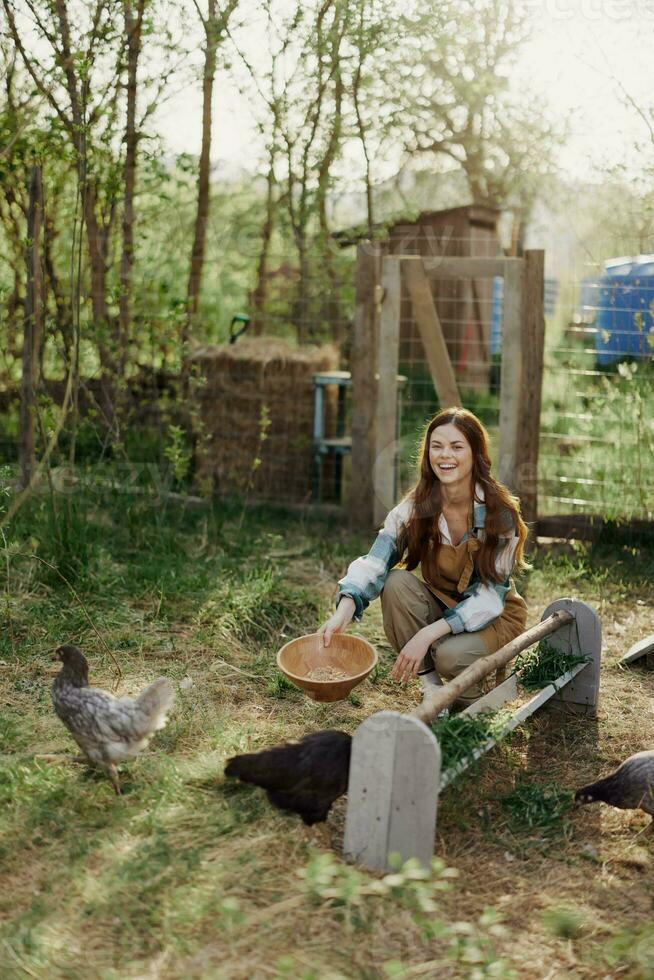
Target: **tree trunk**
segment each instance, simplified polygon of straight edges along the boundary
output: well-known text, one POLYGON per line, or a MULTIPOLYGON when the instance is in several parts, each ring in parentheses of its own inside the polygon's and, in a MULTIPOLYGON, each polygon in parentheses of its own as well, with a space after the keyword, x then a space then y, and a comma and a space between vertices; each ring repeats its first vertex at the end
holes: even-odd
POLYGON ((265 322, 265 311, 268 289, 267 275, 268 271, 268 261, 274 221, 274 192, 275 182, 274 165, 275 159, 274 134, 270 153, 267 180, 266 211, 261 234, 262 241, 257 270, 257 283, 252 295, 253 332, 255 336, 259 336, 263 333, 265 322))
POLYGON ((104 249, 104 236, 97 219, 95 185, 93 179, 87 178, 82 186, 84 197, 84 207, 91 280, 91 307, 97 338, 100 366, 101 408, 104 418, 104 424, 108 431, 116 431, 115 394, 116 362, 115 338, 106 298, 106 263, 104 249))
MULTIPOLYGON (((340 348, 344 338, 343 324, 338 302, 339 286, 331 249, 332 245, 327 216, 327 195, 332 168, 338 152, 341 135, 342 121, 342 104, 344 88, 340 72, 337 68, 335 79, 334 107, 328 144, 319 168, 318 178, 317 203, 324 268, 328 282, 327 299, 323 303, 322 315, 330 327, 332 341, 340 348)), ((337 62, 338 56, 338 44, 333 56, 337 62)))
POLYGON ((131 320, 132 277, 134 261, 134 203, 139 135, 136 130, 137 74, 141 48, 141 29, 146 0, 138 0, 135 17, 133 11, 131 0, 124 0, 124 27, 127 50, 127 70, 125 143, 126 147, 123 176, 122 252, 120 266, 119 321, 119 344, 118 361, 120 377, 124 377, 128 358, 128 350, 131 320))
POLYGON ((73 314, 71 304, 66 296, 56 271, 54 262, 53 245, 59 235, 52 214, 47 212, 44 216, 43 237, 43 260, 44 270, 54 303, 55 313, 55 321, 64 345, 64 355, 68 366, 70 362, 70 354, 73 344, 73 314))
POLYGON ((296 243, 298 251, 298 260, 299 278, 296 296, 294 303, 293 320, 296 327, 298 344, 302 345, 307 342, 307 325, 309 321, 309 267, 307 233, 306 226, 302 225, 296 232, 296 243))
POLYGON ((209 0, 207 17, 204 23, 206 43, 203 78, 202 139, 199 163, 197 189, 197 205, 194 236, 187 293, 187 313, 182 330, 182 390, 185 395, 188 389, 188 348, 191 340, 195 318, 198 312, 203 268, 205 256, 206 236, 210 206, 210 159, 212 132, 212 102, 216 68, 218 37, 219 33, 216 16, 217 0, 209 0))
POLYGON ((20 419, 20 461, 22 486, 27 488, 35 471, 35 435, 36 395, 39 379, 40 351, 43 333, 42 279, 40 261, 40 244, 42 220, 42 180, 40 168, 35 166, 31 170, 27 232, 25 317, 24 321, 20 419))

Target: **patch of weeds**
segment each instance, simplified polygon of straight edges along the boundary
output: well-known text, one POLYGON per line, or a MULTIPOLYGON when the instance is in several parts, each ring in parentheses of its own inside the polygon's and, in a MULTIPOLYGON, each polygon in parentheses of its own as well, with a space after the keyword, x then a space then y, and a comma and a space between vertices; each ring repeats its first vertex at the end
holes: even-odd
POLYGON ((436 900, 438 893, 451 889, 451 880, 459 875, 456 869, 448 868, 441 859, 433 858, 430 869, 426 869, 417 859, 411 859, 403 863, 399 854, 391 855, 392 871, 381 878, 374 878, 355 867, 338 861, 332 853, 315 854, 297 873, 309 898, 315 903, 336 909, 350 928, 363 929, 370 928, 381 911, 380 906, 387 902, 410 911, 418 925, 424 916, 428 922, 438 907, 436 900))
POLYGON ((235 638, 243 642, 268 643, 277 647, 280 633, 296 635, 311 631, 318 619, 319 607, 316 598, 304 590, 289 587, 287 582, 269 566, 252 568, 244 577, 234 578, 224 584, 220 591, 205 603, 198 614, 199 623, 212 626, 218 635, 225 638, 235 638))
POLYGON ((286 676, 279 671, 275 671, 272 680, 268 683, 266 691, 269 696, 282 699, 290 692, 296 691, 296 687, 286 676))
POLYGON ((510 713, 506 711, 487 711, 475 716, 460 714, 437 718, 432 724, 432 730, 438 739, 442 755, 442 768, 446 769, 454 767, 472 754, 474 750, 483 746, 491 739, 499 737, 510 713))
MULTIPOLYGON (((398 860, 398 872, 386 876, 376 884, 376 890, 383 896, 386 883, 393 883, 390 892, 395 904, 404 906, 425 940, 436 943, 443 953, 443 962, 440 970, 434 969, 429 975, 449 975, 448 961, 463 969, 461 974, 475 980, 491 977, 507 980, 517 980, 518 975, 505 960, 498 957, 494 941, 507 938, 508 932, 498 911, 488 907, 475 919, 468 921, 445 922, 433 914, 439 910, 434 892, 450 886, 441 879, 451 876, 457 877, 457 870, 445 868, 441 860, 433 859, 431 875, 412 860, 402 866, 398 860), (411 881, 412 876, 422 883, 414 893, 415 885, 411 881)), ((383 965, 384 975, 397 978, 412 975, 413 971, 398 960, 388 960, 383 965)))
POLYGON ((589 658, 572 654, 557 650, 543 639, 536 646, 518 655, 515 662, 515 668, 518 673, 521 686, 527 691, 536 691, 542 689, 579 664, 587 663, 589 658))
POLYGON ((572 546, 572 553, 554 553, 538 550, 535 555, 533 569, 529 575, 529 579, 543 577, 553 589, 560 589, 563 593, 574 583, 575 592, 587 595, 597 591, 606 584, 608 570, 592 560, 587 546, 581 542, 572 546))
POLYGON ((490 977, 500 980, 518 980, 518 975, 505 960, 498 958, 493 941, 506 937, 508 931, 502 923, 501 914, 491 908, 486 908, 476 922, 457 922, 447 927, 446 938, 449 938, 448 957, 465 970, 465 975, 474 980, 483 980, 490 977))
POLYGON ((392 662, 378 660, 376 665, 368 676, 368 681, 373 684, 383 683, 390 680, 390 676, 393 664, 392 662))
POLYGON ((500 797, 499 801, 506 819, 507 829, 513 834, 527 834, 535 832, 544 837, 556 837, 565 833, 569 825, 568 816, 573 806, 573 797, 570 791, 562 789, 555 784, 546 784, 518 783, 512 791, 500 797))
POLYGON ((615 934, 602 948, 603 960, 611 967, 619 967, 623 974, 627 966, 631 968, 630 976, 636 977, 640 980, 654 980, 654 927, 650 924, 641 929, 625 929, 615 934))
POLYGON ((577 938, 581 935, 585 923, 583 915, 578 909, 568 906, 557 906, 547 909, 543 914, 543 922, 550 932, 559 938, 568 940, 577 938))
MULTIPOLYGON (((16 712, 6 710, 6 713, 0 715, 0 746, 2 752, 16 752, 29 744, 31 736, 30 730, 25 726, 24 717, 16 712)), ((0 770, 0 785, 2 782, 2 770, 0 770)))

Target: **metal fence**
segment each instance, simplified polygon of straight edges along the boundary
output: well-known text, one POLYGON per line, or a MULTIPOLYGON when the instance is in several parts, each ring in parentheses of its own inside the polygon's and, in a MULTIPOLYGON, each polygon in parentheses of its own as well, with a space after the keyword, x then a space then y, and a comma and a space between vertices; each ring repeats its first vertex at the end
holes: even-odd
POLYGON ((571 276, 561 282, 557 304, 547 320, 540 451, 539 504, 540 514, 593 514, 617 520, 654 520, 654 274, 654 259, 650 262, 626 260, 589 263, 581 276, 571 276))
MULTIPOLYGON (((579 270, 566 270, 545 280, 546 329, 537 481, 539 515, 593 516, 624 521, 654 521, 654 257, 614 261, 608 256, 579 270)), ((241 407, 248 434, 239 444, 239 453, 248 459, 247 490, 259 499, 283 502, 290 495, 295 500, 343 501, 347 495, 351 463, 346 446, 358 408, 352 401, 350 386, 338 381, 318 400, 309 375, 295 390, 284 390, 285 409, 277 415, 261 398, 265 386, 238 389, 229 411, 241 407), (267 457, 269 448, 288 444, 295 455, 274 476, 254 460, 267 457), (322 437, 340 445, 319 459, 315 442, 315 404, 323 406, 322 437), (303 416, 301 437, 282 438, 285 424, 291 436, 303 416), (267 431, 264 408, 273 415, 267 431), (285 487, 282 469, 294 485, 285 487)), ((314 260, 301 281, 297 265, 279 256, 270 260, 264 300, 248 334, 263 330, 262 345, 268 337, 284 337, 295 343, 334 344, 334 355, 315 369, 349 369, 355 310, 355 248, 334 250, 327 269, 314 260)), ((507 304, 502 277, 481 275, 470 281, 457 278, 432 280, 433 296, 463 404, 476 413, 488 428, 493 459, 498 461, 502 362, 502 321, 507 304)), ((405 282, 401 283, 399 364, 401 405, 399 424, 399 493, 413 483, 421 430, 439 406, 432 376, 405 282)), ((472 234, 460 239, 447 238, 447 254, 500 258, 496 239, 472 234)), ((15 404, 6 396, 0 428, 0 463, 15 461, 17 412, 15 404)), ((426 241, 401 242, 401 253, 435 254, 442 243, 427 234, 426 241)), ((165 453, 169 419, 166 415, 151 455, 165 453)), ((250 311, 259 302, 250 294, 250 311)))

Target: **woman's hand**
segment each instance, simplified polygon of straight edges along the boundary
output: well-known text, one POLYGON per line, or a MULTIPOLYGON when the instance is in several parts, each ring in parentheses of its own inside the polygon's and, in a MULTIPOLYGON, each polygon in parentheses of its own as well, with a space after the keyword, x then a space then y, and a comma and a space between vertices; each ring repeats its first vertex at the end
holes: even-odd
POLYGON ((441 618, 435 622, 421 629, 408 641, 400 652, 397 658, 390 676, 398 682, 405 681, 417 676, 420 667, 431 645, 451 633, 451 628, 445 619, 441 618))
POLYGON ((329 647, 333 634, 344 632, 347 626, 351 621, 356 610, 356 605, 353 599, 349 596, 343 596, 339 603, 335 612, 326 623, 321 626, 318 632, 323 635, 324 646, 329 647))
POLYGON ((391 673, 392 679, 398 682, 406 681, 417 676, 420 667, 432 642, 431 636, 427 628, 423 628, 410 639, 399 653, 391 673))

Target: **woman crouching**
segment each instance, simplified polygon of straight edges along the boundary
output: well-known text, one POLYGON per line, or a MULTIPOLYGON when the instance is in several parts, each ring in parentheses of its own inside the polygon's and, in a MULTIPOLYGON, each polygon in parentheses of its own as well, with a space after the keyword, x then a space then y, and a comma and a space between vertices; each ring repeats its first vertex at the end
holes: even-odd
MULTIPOLYGON (((336 611, 320 629, 328 646, 333 634, 344 631, 352 619, 360 620, 367 605, 380 595, 385 632, 397 656, 391 675, 398 682, 420 675, 425 693, 444 680, 449 680, 480 657, 492 653, 524 631, 528 611, 511 578, 512 572, 526 567, 522 553, 528 532, 516 498, 492 475, 487 432, 475 415, 462 408, 440 410, 428 425, 423 444, 418 483, 388 515, 369 553, 352 562, 340 583, 336 611)), ((484 692, 478 687, 468 689, 460 700, 467 705, 484 692)))

